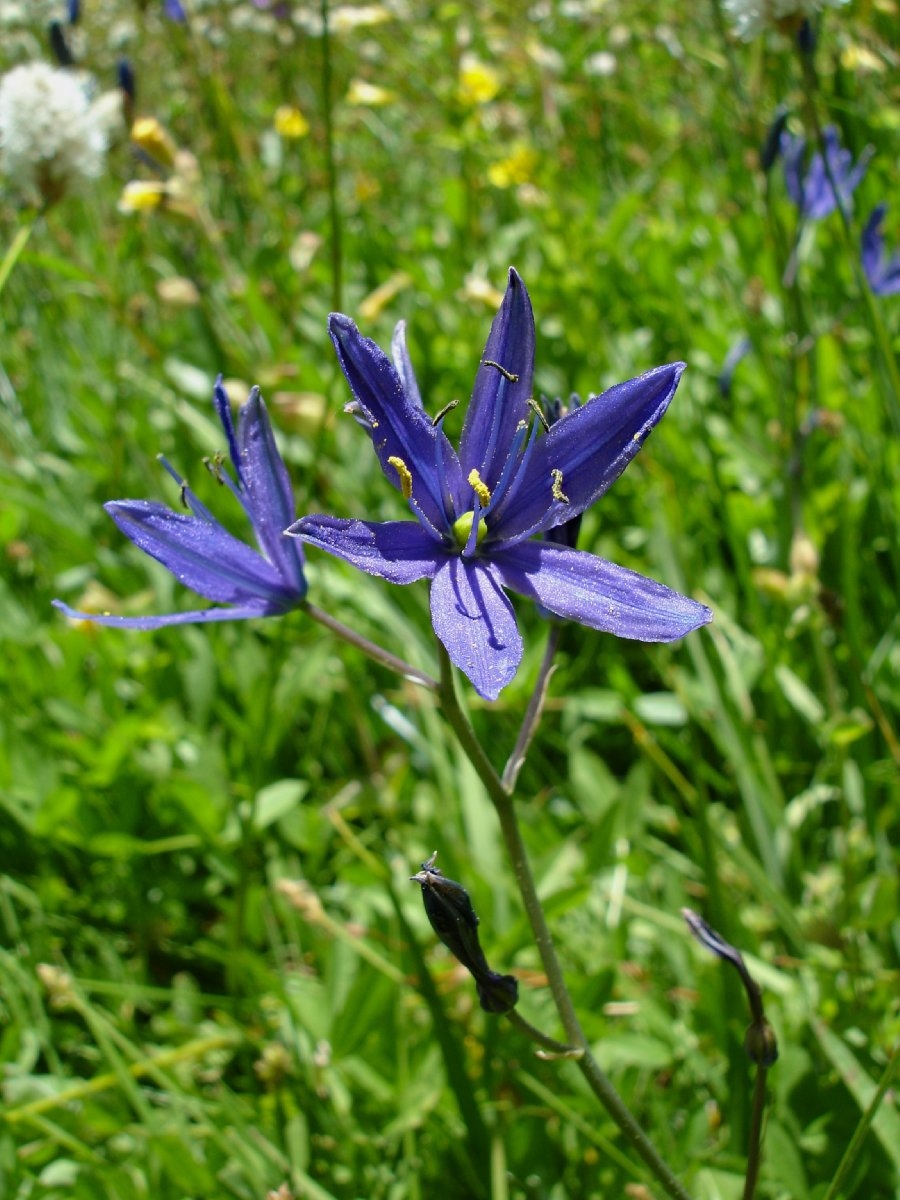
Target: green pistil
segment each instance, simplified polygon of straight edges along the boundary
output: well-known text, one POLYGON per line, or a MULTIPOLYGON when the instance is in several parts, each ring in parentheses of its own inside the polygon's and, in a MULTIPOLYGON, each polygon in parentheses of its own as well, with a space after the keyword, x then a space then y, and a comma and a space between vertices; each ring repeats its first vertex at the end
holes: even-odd
MULTIPOLYGON (((474 511, 470 510, 457 519, 453 524, 452 529, 453 535, 460 549, 465 549, 470 537, 475 516, 474 511)), ((482 542, 487 532, 486 523, 482 517, 479 522, 479 526, 476 537, 476 546, 482 542)))

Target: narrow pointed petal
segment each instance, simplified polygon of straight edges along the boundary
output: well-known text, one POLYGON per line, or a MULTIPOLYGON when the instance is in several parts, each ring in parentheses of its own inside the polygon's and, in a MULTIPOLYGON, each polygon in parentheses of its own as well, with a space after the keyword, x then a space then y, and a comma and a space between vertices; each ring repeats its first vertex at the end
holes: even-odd
POLYGON ((424 408, 417 381, 407 347, 406 338, 406 320, 401 320, 396 325, 392 339, 391 349, 394 366, 402 384, 408 400, 419 409, 424 408))
POLYGON ((534 320, 530 298, 523 282, 515 270, 510 267, 508 284, 504 299, 492 325, 477 374, 461 438, 460 459, 464 479, 475 468, 489 490, 495 485, 501 474, 508 451, 519 423, 530 418, 528 401, 532 394, 535 341, 534 320), (497 363, 502 369, 486 364, 497 363))
POLYGON ((425 578, 431 578, 446 555, 441 546, 417 523, 412 521, 376 523, 316 514, 302 518, 288 529, 287 533, 347 561, 359 569, 394 583, 407 584, 425 578))
POLYGON ((545 543, 532 542, 520 544, 495 555, 493 561, 506 587, 531 598, 556 615, 620 637, 649 642, 666 642, 675 640, 710 621, 713 614, 707 607, 649 578, 588 553, 545 543))
POLYGON ((238 479, 239 486, 243 487, 242 465, 236 437, 229 398, 225 389, 221 375, 217 378, 214 390, 214 405, 226 436, 230 458, 238 479))
POLYGON ((676 363, 654 369, 634 379, 615 386, 564 416, 535 444, 525 477, 509 494, 489 524, 492 542, 519 539, 561 524, 579 515, 611 486, 640 449, 653 427, 658 423, 671 402, 686 364, 676 363))
POLYGON ((306 594, 302 549, 299 543, 284 538, 284 530, 296 517, 291 485, 287 470, 278 450, 265 405, 257 388, 253 388, 239 415, 237 440, 242 476, 250 513, 257 539, 261 549, 285 582, 293 585, 300 598, 306 594))
POLYGON ((442 430, 435 427, 420 406, 407 396, 402 382, 391 362, 374 341, 363 337, 350 319, 340 314, 332 314, 329 319, 329 329, 341 367, 356 398, 372 424, 371 437, 384 474, 395 487, 401 487, 401 477, 391 457, 401 461, 410 473, 412 494, 431 523, 442 530, 448 527, 448 516, 445 512, 436 463, 436 440, 441 439, 445 467, 454 496, 461 490, 461 478, 457 456, 442 430))
POLYGON ((470 680, 480 695, 493 701, 514 676, 522 657, 522 641, 512 606, 496 580, 494 569, 485 562, 453 556, 437 571, 432 582, 430 597, 432 624, 452 661, 470 680))
POLYGON ((149 631, 168 626, 209 623, 249 619, 272 615, 271 611, 262 600, 226 608, 217 608, 168 614, 130 617, 79 611, 59 600, 53 600, 51 604, 71 619, 88 621, 99 625, 149 631))
POLYGON ((114 501, 104 506, 121 530, 143 551, 161 562, 184 585, 210 600, 222 603, 241 603, 260 600, 268 604, 270 611, 283 611, 291 607, 297 599, 284 584, 274 567, 256 551, 234 537, 220 525, 190 515, 175 513, 158 503, 145 501, 114 501))

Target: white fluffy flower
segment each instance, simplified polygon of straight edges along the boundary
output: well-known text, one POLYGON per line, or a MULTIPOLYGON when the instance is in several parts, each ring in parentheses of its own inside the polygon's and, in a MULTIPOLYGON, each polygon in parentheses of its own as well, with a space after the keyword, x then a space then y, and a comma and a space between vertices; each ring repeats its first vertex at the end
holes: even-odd
POLYGON ((106 95, 91 103, 83 81, 70 71, 53 68, 46 64, 38 62, 14 68, 0 79, 0 168, 22 192, 39 194, 46 203, 53 203, 68 191, 97 178, 101 173, 110 136, 116 123, 121 121, 121 101, 106 95))
POLYGON ((723 7, 730 17, 738 36, 747 41, 753 39, 769 28, 777 28, 780 23, 790 18, 811 18, 822 9, 828 7, 839 7, 849 0, 723 0, 723 7))

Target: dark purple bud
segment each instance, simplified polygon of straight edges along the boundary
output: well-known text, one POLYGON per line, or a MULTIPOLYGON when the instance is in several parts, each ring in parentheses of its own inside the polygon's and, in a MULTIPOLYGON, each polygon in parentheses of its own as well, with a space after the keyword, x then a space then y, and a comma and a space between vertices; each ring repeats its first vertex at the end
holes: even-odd
POLYGON ((809 19, 804 19, 800 25, 797 32, 797 43, 801 53, 811 56, 814 52, 816 47, 816 33, 812 23, 809 19))
POLYGON ((119 87, 133 104, 136 97, 136 81, 134 71, 131 63, 129 59, 123 57, 117 61, 117 81, 119 87))
POLYGON ((73 26, 79 23, 81 12, 81 5, 80 0, 68 0, 67 12, 69 24, 73 26))
POLYGON ((425 911, 432 928, 442 942, 473 976, 481 1005, 484 1010, 493 1013, 504 1013, 514 1007, 518 998, 518 983, 512 976, 503 976, 491 970, 480 945, 478 930, 479 922, 466 889, 460 884, 443 876, 442 872, 434 866, 435 853, 410 880, 420 882, 425 911))
POLYGON ((74 63, 74 58, 65 37, 62 25, 58 20, 51 20, 48 30, 50 46, 60 66, 65 67, 71 67, 74 63))
POLYGON ((503 1014, 508 1012, 516 1006, 518 999, 518 983, 514 976, 508 975, 501 975, 492 971, 488 975, 476 979, 476 989, 482 1009, 487 1012, 495 1014, 503 1014))
POLYGON ((778 1060, 778 1049, 776 1036, 768 1022, 764 1019, 754 1022, 748 1027, 745 1038, 745 1050, 752 1062, 768 1069, 778 1060))
POLYGON ((760 151, 760 167, 767 174, 779 157, 781 147, 781 135, 785 128, 789 115, 789 109, 780 105, 767 131, 765 139, 760 151))

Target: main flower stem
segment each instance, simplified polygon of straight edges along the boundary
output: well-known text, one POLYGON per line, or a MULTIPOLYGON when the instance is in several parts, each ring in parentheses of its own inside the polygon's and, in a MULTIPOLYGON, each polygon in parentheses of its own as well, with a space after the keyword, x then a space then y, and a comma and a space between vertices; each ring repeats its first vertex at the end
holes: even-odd
POLYGON ((761 1162, 762 1138, 762 1129, 766 1097, 767 1067, 760 1063, 757 1067, 757 1071, 754 1089, 750 1136, 748 1150, 747 1166, 743 1196, 743 1200, 753 1200, 755 1193, 761 1162))
POLYGON ((460 704, 456 691, 452 665, 444 647, 438 642, 441 676, 438 692, 443 714, 485 787, 497 813, 504 842, 511 861, 522 900, 529 920, 568 1045, 580 1054, 573 1056, 588 1085, 664 1190, 674 1200, 690 1200, 690 1196, 658 1153, 591 1053, 569 994, 537 891, 514 808, 512 790, 505 785, 491 763, 460 704))

